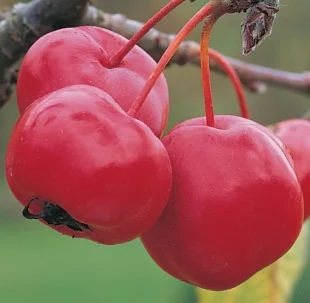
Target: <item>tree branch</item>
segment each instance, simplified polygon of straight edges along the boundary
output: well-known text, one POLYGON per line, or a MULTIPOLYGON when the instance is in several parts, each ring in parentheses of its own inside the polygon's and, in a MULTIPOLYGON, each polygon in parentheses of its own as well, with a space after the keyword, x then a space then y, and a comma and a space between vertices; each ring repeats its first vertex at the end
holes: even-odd
MULTIPOLYGON (((110 14, 102 11, 90 5, 88 0, 72 0, 68 1, 60 0, 34 0, 28 3, 22 3, 16 4, 9 15, 6 11, 3 15, 0 25, 0 107, 8 100, 12 91, 12 86, 16 79, 16 73, 13 69, 14 65, 25 53, 28 49, 38 38, 47 33, 63 27, 83 25, 94 25, 103 27, 114 31, 128 38, 132 37, 135 32, 142 26, 142 23, 128 19, 124 16, 119 14, 110 14)), ((265 84, 269 84, 283 87, 305 93, 310 93, 310 73, 291 73, 246 63, 238 60, 228 58, 236 69, 246 87, 254 92, 261 93, 265 90, 265 84)), ((157 61, 175 36, 163 33, 153 29, 140 41, 139 45, 151 55, 157 61)), ((171 62, 180 65, 189 64, 200 65, 199 59, 200 47, 196 42, 190 41, 185 41, 180 47, 171 62)), ((223 72, 215 62, 211 62, 213 71, 223 72)))
POLYGON ((0 108, 9 98, 12 91, 12 84, 14 84, 14 73, 11 69, 14 65, 25 53, 32 44, 41 36, 56 29, 61 27, 64 22, 69 23, 74 20, 80 19, 86 12, 88 5, 88 0, 73 0, 69 1, 59 0, 35 0, 28 3, 19 3, 14 6, 12 11, 0 24, 0 108))
MULTIPOLYGON (((265 92, 265 84, 269 84, 294 90, 300 92, 310 94, 310 72, 298 73, 287 72, 257 65, 245 63, 245 62, 227 57, 236 70, 245 86, 254 93, 261 93, 265 92)), ((137 21, 126 18, 126 16, 119 14, 110 14, 102 11, 94 7, 89 7, 85 15, 74 25, 96 25, 111 30, 120 34, 127 38, 131 38, 135 33, 143 24, 137 21)), ((171 35, 152 29, 138 44, 156 60, 158 60, 176 35, 171 35)), ((191 41, 186 41, 182 43, 174 57, 172 58, 171 63, 180 65, 189 64, 200 66, 200 46, 197 42, 191 41)), ((216 71, 223 73, 221 67, 215 62, 211 60, 211 68, 216 71)))

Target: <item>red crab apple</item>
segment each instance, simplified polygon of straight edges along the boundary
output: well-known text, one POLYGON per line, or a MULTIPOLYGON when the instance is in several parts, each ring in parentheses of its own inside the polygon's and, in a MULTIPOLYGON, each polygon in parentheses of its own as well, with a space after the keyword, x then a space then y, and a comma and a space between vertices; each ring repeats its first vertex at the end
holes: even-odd
POLYGON ((148 230, 156 221, 162 212, 167 202, 171 187, 171 167, 167 151, 161 142, 144 123, 127 115, 116 103, 110 95, 95 87, 83 85, 76 85, 63 88, 43 97, 30 105, 20 118, 14 129, 8 148, 6 167, 8 183, 13 193, 24 207, 24 216, 31 219, 37 219, 64 234, 76 237, 83 237, 105 244, 116 244, 132 240, 148 230))
POLYGON ((299 119, 291 119, 278 123, 272 127, 271 125, 271 130, 278 136, 290 152, 293 159, 296 173, 300 182, 303 193, 304 201, 304 219, 308 218, 310 214, 310 122, 305 120, 299 119))
POLYGON ((163 140, 171 160, 173 179, 172 191, 167 205, 162 215, 153 228, 141 237, 143 243, 150 255, 161 268, 176 278, 200 287, 212 290, 225 290, 237 286, 265 267, 277 260, 289 250, 296 240, 301 230, 303 219, 303 205, 301 189, 287 153, 268 130, 254 122, 243 118, 231 116, 215 116, 214 127, 207 126, 205 117, 187 121, 174 128, 163 140))
MULTIPOLYGON (((151 229, 140 238, 151 256, 159 266, 174 277, 199 287, 214 290, 225 290, 237 286, 284 255, 295 242, 301 230, 303 219, 303 209, 302 192, 289 155, 280 140, 263 126, 247 119, 230 116, 214 116, 209 63, 209 44, 210 32, 218 17, 229 10, 222 2, 210 1, 180 31, 159 62, 156 76, 174 51, 174 47, 179 43, 192 27, 212 12, 212 18, 207 18, 201 35, 201 68, 205 105, 206 117, 184 122, 173 129, 163 140, 171 161, 173 182, 171 194, 167 205, 161 217, 151 229)), ((146 96, 155 78, 154 76, 140 95, 146 96)))
MULTIPOLYGON (((156 63, 149 55, 138 46, 134 47, 121 62, 118 66, 112 67, 109 60, 115 52, 125 46, 128 40, 112 31, 92 26, 61 29, 50 33, 40 38, 28 51, 23 60, 18 77, 17 88, 17 98, 19 110, 22 114, 28 106, 37 99, 56 90, 70 85, 83 84, 94 86, 100 88, 109 94, 124 110, 128 111, 155 67, 156 63)), ((149 126, 156 136, 161 136, 167 124, 169 105, 169 100, 167 84, 164 75, 161 74, 141 108, 135 117, 149 126)))

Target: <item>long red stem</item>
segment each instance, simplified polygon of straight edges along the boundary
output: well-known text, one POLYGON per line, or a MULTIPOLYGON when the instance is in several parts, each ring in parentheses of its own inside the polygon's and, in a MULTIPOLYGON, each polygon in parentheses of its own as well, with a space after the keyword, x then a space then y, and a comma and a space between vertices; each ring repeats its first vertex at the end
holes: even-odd
POLYGON ((132 105, 127 114, 133 117, 141 107, 146 99, 152 88, 163 71, 166 66, 177 50, 180 45, 197 25, 205 18, 211 14, 215 6, 209 2, 205 6, 198 11, 184 26, 179 32, 174 39, 162 56, 157 65, 148 79, 144 87, 141 92, 135 100, 132 105))
POLYGON ((216 20, 217 19, 213 18, 209 19, 205 22, 201 36, 201 52, 200 56, 201 66, 202 82, 204 97, 205 108, 206 120, 206 125, 214 128, 214 114, 213 101, 211 83, 210 67, 209 60, 209 43, 210 39, 211 31, 216 20))
POLYGON ((178 6, 184 2, 186 0, 172 0, 167 4, 160 10, 141 27, 138 32, 136 32, 134 36, 127 42, 125 46, 118 51, 114 56, 110 58, 110 67, 114 67, 118 66, 123 59, 140 40, 145 35, 160 21, 178 6))
POLYGON ((213 49, 209 48, 209 57, 215 61, 219 64, 230 79, 233 85, 237 95, 239 103, 241 113, 242 117, 249 119, 249 112, 245 95, 242 83, 236 71, 233 67, 231 63, 220 53, 213 49))

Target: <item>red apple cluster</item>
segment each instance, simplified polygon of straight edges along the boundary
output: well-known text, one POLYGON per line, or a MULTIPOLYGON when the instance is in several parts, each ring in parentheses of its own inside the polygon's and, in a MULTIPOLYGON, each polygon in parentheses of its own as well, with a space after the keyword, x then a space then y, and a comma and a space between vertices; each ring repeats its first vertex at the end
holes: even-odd
POLYGON ((205 6, 185 25, 157 64, 153 59, 136 44, 143 35, 174 8, 185 1, 173 0, 149 21, 130 41, 110 31, 91 26, 62 29, 43 36, 29 50, 22 63, 17 83, 17 100, 21 116, 14 128, 8 148, 6 166, 8 183, 15 196, 24 207, 23 214, 25 218, 39 220, 62 234, 110 245, 123 243, 140 237, 148 253, 161 268, 178 279, 206 289, 223 290, 237 286, 284 255, 294 244, 300 232, 303 221, 310 213, 310 168, 308 162, 310 155, 310 143, 303 138, 310 129, 308 121, 285 121, 271 130, 249 119, 239 78, 224 57, 208 48, 210 31, 215 20, 208 18, 201 38, 201 67, 205 100, 206 116, 188 120, 174 127, 166 136, 162 137, 167 123, 169 107, 168 87, 162 72, 180 44, 194 27, 215 10, 211 2, 205 6), (210 82, 209 55, 221 64, 232 80, 239 97, 243 117, 227 115, 214 116, 210 82))

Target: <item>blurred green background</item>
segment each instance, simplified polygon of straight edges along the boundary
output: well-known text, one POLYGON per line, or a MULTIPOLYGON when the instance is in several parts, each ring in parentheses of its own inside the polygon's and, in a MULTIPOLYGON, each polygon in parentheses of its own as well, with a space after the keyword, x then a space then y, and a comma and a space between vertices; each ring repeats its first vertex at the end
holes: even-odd
MULTIPOLYGON (((116 247, 108 247, 64 237, 36 222, 23 220, 20 206, 11 194, 6 184, 4 174, 4 163, 6 148, 12 127, 18 117, 14 95, 10 101, 0 112, 0 158, 2 165, 0 172, 0 190, 1 194, 0 205, 0 302, 16 303, 59 302, 109 302, 113 303, 128 302, 143 303, 193 302, 194 295, 191 287, 172 278, 160 270, 151 260, 143 249, 139 241, 116 247)), ((272 37, 267 39, 254 53, 247 57, 241 56, 240 24, 243 16, 237 15, 227 16, 218 23, 213 33, 211 45, 225 54, 246 61, 281 69, 299 72, 310 69, 309 53, 310 49, 309 24, 310 1, 281 0, 281 12, 277 18, 272 37)), ((187 118, 203 115, 203 107, 200 74, 197 67, 189 66, 171 66, 165 72, 170 86, 171 112, 169 127, 187 118)), ((252 119, 267 124, 289 118, 302 116, 309 107, 309 97, 285 90, 269 87, 267 94, 260 96, 247 93, 252 119)), ((93 0, 93 4, 111 13, 122 13, 133 19, 144 21, 169 0, 93 0)), ((213 83, 216 113, 239 114, 236 100, 231 85, 225 77, 213 74, 213 83)), ((186 3, 157 26, 158 29, 174 34, 180 27, 206 1, 198 0, 193 3, 186 3)), ((296 290, 294 302, 310 302, 310 270, 306 269, 296 290)), ((10 6, 17 1, 8 0, 0 0, 0 6, 10 6)), ((199 41, 200 27, 191 35, 191 39, 199 41)))

